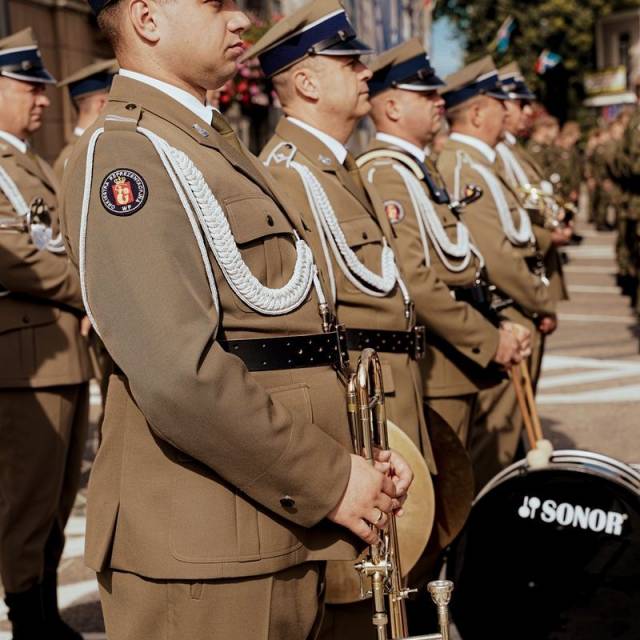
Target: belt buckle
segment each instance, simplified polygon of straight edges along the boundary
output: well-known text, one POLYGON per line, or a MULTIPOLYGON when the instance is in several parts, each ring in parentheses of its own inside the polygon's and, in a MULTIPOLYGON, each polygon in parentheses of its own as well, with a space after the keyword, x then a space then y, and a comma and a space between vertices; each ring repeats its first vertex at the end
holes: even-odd
POLYGON ((416 326, 413 330, 413 337, 414 341, 413 348, 413 359, 418 360, 423 359, 426 355, 426 326, 416 326))

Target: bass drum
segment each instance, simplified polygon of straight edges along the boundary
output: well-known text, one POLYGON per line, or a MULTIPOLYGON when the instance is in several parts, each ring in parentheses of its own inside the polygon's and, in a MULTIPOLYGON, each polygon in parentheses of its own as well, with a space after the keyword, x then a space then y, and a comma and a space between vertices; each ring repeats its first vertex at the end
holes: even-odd
POLYGON ((454 620, 464 640, 640 640, 640 472, 630 466, 605 456, 584 451, 554 451, 549 466, 539 469, 529 468, 526 461, 516 463, 495 477, 476 498, 468 521, 449 558, 447 572, 456 585, 451 607, 454 620))

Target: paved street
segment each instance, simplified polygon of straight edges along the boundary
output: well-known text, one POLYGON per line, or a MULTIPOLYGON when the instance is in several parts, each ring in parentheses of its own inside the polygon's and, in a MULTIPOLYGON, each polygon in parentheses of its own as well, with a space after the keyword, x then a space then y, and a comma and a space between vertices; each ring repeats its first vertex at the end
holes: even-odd
MULTIPOLYGON (((560 307, 560 330, 549 340, 539 392, 539 405, 547 435, 557 448, 574 448, 594 450, 630 463, 640 463, 640 439, 637 434, 640 405, 640 359, 637 327, 626 298, 622 297, 615 286, 613 251, 614 234, 596 233, 587 227, 580 230, 586 236, 584 245, 568 249, 571 261, 566 270, 570 287, 571 300, 560 307)), ((67 530, 68 539, 61 571, 60 602, 67 620, 85 633, 85 638, 104 638, 94 575, 84 567, 81 556, 84 542, 84 492, 79 495, 75 513, 67 530)), ((10 639, 5 611, 0 603, 0 640, 10 639)), ((90 442, 87 449, 86 473, 89 468, 89 461, 95 442, 90 442)), ((97 416, 99 398, 94 396, 93 415, 97 416)))

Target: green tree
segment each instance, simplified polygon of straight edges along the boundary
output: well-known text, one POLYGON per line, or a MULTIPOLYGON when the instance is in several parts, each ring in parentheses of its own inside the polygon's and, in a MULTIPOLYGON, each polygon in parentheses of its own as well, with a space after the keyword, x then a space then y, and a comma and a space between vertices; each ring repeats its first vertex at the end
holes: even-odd
POLYGON ((616 11, 640 7, 640 0, 546 0, 539 2, 523 0, 442 0, 437 7, 436 17, 446 16, 454 21, 464 38, 466 43, 468 61, 472 61, 488 53, 492 54, 498 67, 517 60, 530 85, 542 98, 546 105, 555 105, 556 109, 550 109, 558 115, 576 117, 583 98, 583 72, 596 69, 595 50, 595 26, 598 19, 616 11), (510 15, 518 21, 509 48, 504 55, 491 50, 491 45, 501 24, 510 15), (538 76, 534 70, 536 60, 543 49, 548 49, 562 56, 563 65, 546 76, 538 76), (558 112, 558 103, 564 103, 565 113, 558 112))

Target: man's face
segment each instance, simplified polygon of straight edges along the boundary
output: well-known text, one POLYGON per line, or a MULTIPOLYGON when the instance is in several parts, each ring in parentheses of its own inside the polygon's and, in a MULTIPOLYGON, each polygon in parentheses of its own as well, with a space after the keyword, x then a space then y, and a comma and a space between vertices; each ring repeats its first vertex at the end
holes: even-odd
POLYGON ((488 97, 483 103, 482 110, 482 123, 481 127, 484 131, 489 145, 495 147, 503 136, 507 111, 504 104, 506 101, 488 97))
POLYGON ((504 127, 506 131, 514 135, 518 135, 520 124, 522 117, 522 108, 520 100, 507 100, 505 103, 505 114, 504 127))
POLYGON ((422 141, 425 147, 440 130, 445 110, 445 101, 436 91, 422 92, 403 90, 397 90, 401 109, 401 124, 404 130, 413 137, 422 141))
POLYGON ((245 51, 242 35, 250 25, 250 21, 245 14, 238 10, 235 0, 176 0, 156 4, 158 21, 160 28, 160 44, 164 64, 174 72, 176 76, 182 78, 189 84, 207 89, 218 89, 236 73, 238 59, 245 51))
POLYGON ((0 128, 22 139, 26 138, 42 126, 42 118, 44 110, 49 106, 50 102, 45 93, 45 86, 40 83, 29 83, 8 78, 0 77, 0 128))
POLYGON ((372 75, 371 71, 360 61, 359 57, 335 56, 318 56, 315 77, 318 84, 318 90, 320 95, 318 103, 326 114, 332 114, 336 119, 356 121, 367 115, 371 108, 369 97, 368 81, 372 75))

